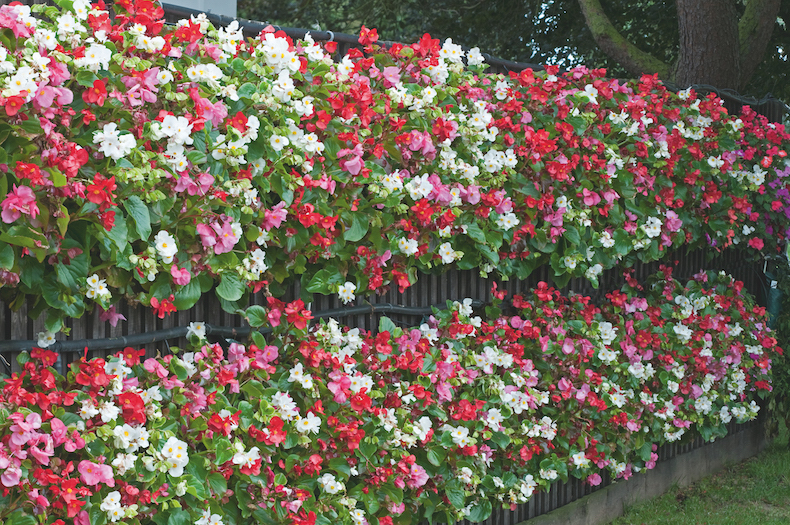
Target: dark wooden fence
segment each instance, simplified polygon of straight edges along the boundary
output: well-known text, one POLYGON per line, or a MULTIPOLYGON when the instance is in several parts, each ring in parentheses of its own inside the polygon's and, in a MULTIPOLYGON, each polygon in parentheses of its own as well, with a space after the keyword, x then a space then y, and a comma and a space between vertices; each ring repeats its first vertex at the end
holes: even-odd
MULTIPOLYGON (((313 295, 310 307, 316 317, 333 317, 343 324, 369 330, 376 328, 383 314, 402 326, 419 325, 430 313, 430 306, 443 307, 448 300, 455 301, 471 298, 479 305, 489 302, 491 285, 497 281, 500 290, 506 290, 510 296, 526 292, 542 281, 552 284, 553 271, 548 266, 538 268, 528 279, 503 281, 492 276, 483 279, 477 270, 451 270, 441 274, 422 274, 417 283, 401 293, 395 287, 385 294, 357 300, 349 305, 343 305, 337 296, 313 295)), ((158 332, 185 326, 194 321, 204 322, 217 329, 215 334, 219 336, 248 328, 243 318, 223 311, 217 298, 212 292, 204 295, 194 308, 159 319, 148 307, 132 306, 121 299, 116 309, 127 318, 115 327, 100 320, 97 311, 65 323, 71 334, 66 338, 60 333, 57 338, 65 343, 55 343, 53 348, 61 352, 66 363, 79 358, 89 340, 92 347, 97 341, 145 334, 155 338, 158 332)), ((721 254, 705 250, 687 251, 683 249, 668 255, 663 261, 637 265, 634 269, 636 278, 641 281, 658 270, 660 264, 675 264, 674 276, 684 280, 703 269, 726 271, 745 284, 745 288, 764 304, 766 286, 762 268, 751 262, 739 251, 729 250, 721 254)), ((44 315, 35 320, 28 317, 26 304, 16 311, 11 311, 8 305, 0 302, 0 354, 5 361, 0 368, 10 372, 7 362, 13 368, 16 356, 21 349, 34 345, 38 333, 44 330, 44 315)), ((600 278, 601 286, 595 290, 586 279, 574 279, 561 291, 587 295, 597 302, 609 291, 621 288, 623 283, 622 270, 605 271, 600 278)), ((149 356, 169 352, 170 345, 183 346, 185 339, 170 335, 167 339, 133 346, 145 348, 149 356)), ((106 342, 104 349, 88 352, 89 357, 102 356, 130 345, 130 341, 118 339, 106 342)), ((301 286, 297 283, 289 288, 283 300, 292 300, 300 296, 301 286)), ((250 297, 250 304, 266 304, 263 292, 250 297)))

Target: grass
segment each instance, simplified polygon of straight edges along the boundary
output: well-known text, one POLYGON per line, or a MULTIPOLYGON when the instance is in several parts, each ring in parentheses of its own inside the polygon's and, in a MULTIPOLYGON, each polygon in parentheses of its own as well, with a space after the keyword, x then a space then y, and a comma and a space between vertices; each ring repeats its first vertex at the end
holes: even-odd
POLYGON ((629 508, 624 516, 614 521, 609 525, 741 525, 746 524, 785 525, 790 524, 790 450, 786 430, 777 440, 759 455, 691 485, 683 488, 675 487, 667 493, 651 501, 629 508))

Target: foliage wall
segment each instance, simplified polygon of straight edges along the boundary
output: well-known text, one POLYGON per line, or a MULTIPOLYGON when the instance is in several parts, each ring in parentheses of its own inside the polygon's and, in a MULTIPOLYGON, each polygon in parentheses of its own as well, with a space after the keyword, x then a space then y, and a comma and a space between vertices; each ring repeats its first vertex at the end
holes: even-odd
POLYGON ((686 284, 673 281, 668 267, 646 284, 632 278, 598 307, 582 296, 564 298, 543 283, 531 297, 511 297, 512 311, 474 312, 459 302, 421 327, 404 331, 385 321, 376 335, 328 323, 309 330, 311 314, 300 299, 286 304, 276 297, 297 278, 308 293, 336 294, 346 302, 393 287, 408 288, 422 272, 454 267, 519 278, 548 263, 558 285, 577 275, 596 283, 602 269, 658 259, 677 246, 747 247, 755 254, 778 252, 787 237, 790 195, 785 185, 787 131, 749 112, 730 118, 717 99, 671 94, 652 76, 627 84, 583 68, 560 76, 555 68, 505 77, 487 75, 479 53, 425 36, 416 44, 378 47, 376 30, 362 29, 359 49, 333 61, 331 43, 294 42, 272 30, 246 42, 235 25, 217 29, 200 17, 165 28, 152 1, 117 1, 114 21, 101 5, 78 0, 51 7, 0 6, 2 90, 0 128, 0 297, 14 307, 25 302, 48 321, 37 350, 19 357, 24 370, 6 381, 0 399, 2 517, 9 523, 152 523, 169 525, 247 522, 390 524, 440 515, 484 520, 494 504, 521 503, 554 480, 574 476, 599 484, 602 468, 622 477, 655 464, 654 445, 681 438, 692 425, 709 439, 724 434, 726 422, 756 417, 755 396, 770 390, 770 357, 779 352, 763 313, 730 277, 701 273, 686 284), (120 299, 149 306, 161 316, 189 307, 212 288, 228 311, 242 311, 252 325, 271 327, 275 334, 223 349, 207 343, 201 325, 190 326, 190 351, 143 361, 132 347, 110 360, 80 360, 61 377, 51 368, 56 354, 45 350, 66 320, 100 307, 105 322, 119 321, 114 306, 120 299), (266 306, 246 307, 249 293, 263 289, 271 295, 266 306))

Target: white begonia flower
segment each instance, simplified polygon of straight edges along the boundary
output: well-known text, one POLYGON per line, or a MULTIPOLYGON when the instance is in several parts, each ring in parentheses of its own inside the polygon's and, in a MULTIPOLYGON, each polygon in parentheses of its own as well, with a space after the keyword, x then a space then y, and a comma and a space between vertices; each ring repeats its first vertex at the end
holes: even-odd
POLYGON ((496 223, 498 227, 506 231, 519 225, 519 221, 515 214, 511 212, 506 213, 502 214, 497 218, 496 223))
POLYGON ((95 72, 101 69, 105 70, 109 69, 109 63, 112 57, 112 51, 101 43, 93 43, 86 49, 83 57, 74 59, 75 66, 95 72))
POLYGON ((460 45, 454 44, 451 38, 447 38, 444 43, 440 52, 440 57, 452 63, 456 63, 461 64, 464 56, 464 53, 460 45))
POLYGON ((693 334, 692 330, 686 326, 681 324, 676 324, 673 326, 673 330, 681 342, 686 342, 690 340, 693 334))
POLYGON ((338 481, 332 473, 326 473, 317 479, 319 485, 326 493, 331 494, 336 494, 341 491, 345 489, 344 484, 338 481))
POLYGON ((115 420, 121 412, 120 408, 116 406, 113 402, 108 400, 101 402, 98 406, 98 413, 100 414, 101 418, 104 423, 108 423, 115 420))
POLYGON ((196 336, 200 339, 204 339, 206 336, 206 326, 203 322, 198 321, 194 322, 190 322, 187 328, 186 336, 189 337, 192 335, 196 336))
POLYGON ((649 217, 644 225, 641 226, 642 229, 649 238, 654 238, 660 235, 662 225, 662 221, 656 217, 649 217))
POLYGON ((603 343, 608 346, 615 340, 616 336, 617 328, 613 327, 612 323, 606 322, 599 322, 599 334, 603 343))
POLYGON ((155 248, 157 252, 162 259, 164 263, 168 264, 172 263, 174 257, 178 250, 175 240, 166 230, 160 230, 155 237, 155 248))
POLYGON ((446 242, 439 246, 437 252, 441 259, 444 264, 449 264, 456 260, 463 258, 463 252, 454 250, 449 242, 446 242))
POLYGON ((398 249, 405 255, 410 256, 416 254, 418 251, 419 246, 417 240, 415 239, 400 238, 398 241, 398 249))
POLYGON ((95 131, 93 134, 93 142, 99 145, 99 149, 104 155, 109 157, 116 161, 128 155, 137 145, 134 136, 128 132, 122 134, 118 128, 116 123, 112 122, 104 125, 101 131, 95 131))
POLYGON ((275 134, 270 137, 269 141, 271 146, 276 152, 280 152, 284 148, 289 145, 289 140, 286 136, 282 135, 277 135, 275 134))
POLYGON ((356 289, 356 285, 351 282, 347 282, 339 288, 338 293, 339 298, 343 301, 344 304, 347 304, 355 299, 356 297, 354 293, 356 289))
POLYGON ((475 66, 483 64, 485 60, 478 47, 473 47, 467 54, 467 64, 470 66, 475 66))
POLYGON ((37 346, 41 348, 47 348, 56 342, 55 333, 48 331, 43 331, 38 333, 37 340, 37 346))
POLYGON ((317 434, 320 428, 321 423, 321 419, 315 415, 311 410, 304 418, 299 417, 296 423, 296 427, 298 431, 304 434, 310 433, 317 434))
POLYGON ((584 452, 579 452, 572 455, 572 460, 574 465, 578 467, 585 468, 589 466, 590 462, 586 457, 584 452))

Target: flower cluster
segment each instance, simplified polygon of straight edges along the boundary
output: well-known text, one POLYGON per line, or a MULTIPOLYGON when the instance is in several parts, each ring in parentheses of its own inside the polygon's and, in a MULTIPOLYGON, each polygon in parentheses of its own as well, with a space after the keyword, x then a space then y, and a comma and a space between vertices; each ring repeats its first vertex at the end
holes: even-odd
POLYGON ((652 76, 629 84, 606 78, 602 70, 523 72, 507 76, 486 74, 481 54, 426 36, 412 45, 378 46, 376 30, 362 30, 359 48, 335 57, 335 44, 293 39, 269 27, 254 39, 243 39, 237 23, 217 29, 201 16, 165 26, 162 9, 149 0, 115 1, 113 20, 103 2, 78 1, 52 6, 0 6, 0 107, 1 219, 0 298, 28 294, 32 311, 47 312, 47 331, 57 334, 66 318, 127 298, 156 308, 159 315, 190 308, 213 284, 229 311, 246 307, 249 293, 267 286, 276 295, 298 278, 310 293, 339 294, 342 300, 412 285, 419 273, 452 265, 523 278, 540 265, 550 264, 560 285, 572 277, 585 277, 595 284, 603 269, 658 259, 679 246, 743 247, 757 254, 784 245, 790 219, 788 131, 747 110, 738 118, 730 117, 718 99, 670 93, 652 76), (107 288, 91 287, 97 277, 107 288))
POLYGON ((781 353, 760 309, 727 274, 701 273, 684 285, 672 279, 668 268, 641 285, 634 280, 596 307, 584 296, 564 297, 543 282, 528 295, 508 298, 500 291, 482 318, 468 300, 451 304, 419 327, 403 330, 384 317, 377 334, 341 326, 332 319, 308 329, 309 311, 299 302, 270 301, 268 316, 275 333, 268 339, 256 333, 251 344, 232 343, 227 350, 194 337, 195 348, 141 361, 142 352, 129 348, 110 358, 73 362, 64 378, 53 370, 57 354, 40 348, 19 357, 22 371, 4 380, 0 401, 0 480, 7 503, 0 516, 11 521, 36 516, 46 523, 175 522, 203 525, 255 521, 293 525, 331 521, 350 524, 391 523, 406 514, 418 520, 445 513, 445 519, 485 520, 495 505, 509 507, 523 503, 558 480, 576 477, 598 485, 605 470, 618 479, 655 466, 657 447, 699 431, 707 440, 725 435, 727 422, 752 420, 757 414, 756 398, 770 390, 771 358, 781 353))

